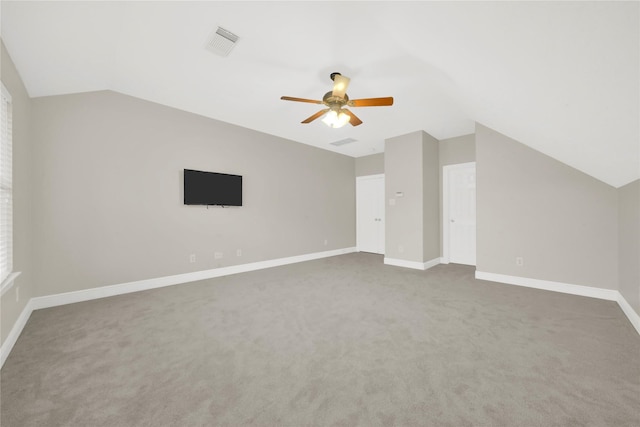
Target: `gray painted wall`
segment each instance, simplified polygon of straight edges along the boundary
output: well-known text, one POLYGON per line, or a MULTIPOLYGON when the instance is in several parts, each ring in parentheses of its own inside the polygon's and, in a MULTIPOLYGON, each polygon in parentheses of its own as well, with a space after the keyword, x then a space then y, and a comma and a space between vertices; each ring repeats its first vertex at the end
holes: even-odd
POLYGON ((423 252, 422 261, 424 262, 439 259, 441 255, 440 236, 441 210, 440 197, 440 190, 441 186, 440 182, 439 149, 439 141, 425 132, 421 132, 422 142, 422 165, 423 229, 423 252))
POLYGON ((439 257, 440 252, 439 241, 439 216, 438 141, 421 130, 412 133, 385 140, 384 168, 385 172, 386 220, 385 229, 385 257, 389 258, 421 263, 439 257), (403 192, 403 197, 397 197, 396 192, 403 192), (390 199, 395 200, 395 205, 388 204, 390 199))
POLYGON ((476 158, 475 153, 475 134, 470 134, 452 138, 439 140, 439 149, 440 167, 447 165, 474 162, 476 158))
POLYGON ((423 249, 422 202, 422 131, 408 134, 385 140, 384 168, 385 172, 385 197, 386 201, 385 210, 385 257, 416 262, 422 262, 423 249), (396 192, 402 192, 405 196, 399 197, 395 196, 396 192), (388 204, 390 199, 395 200, 395 205, 388 204))
MULTIPOLYGON (((475 161, 475 134, 461 136, 438 141, 439 149, 439 159, 440 167, 446 165, 470 162, 475 161)), ((370 155, 361 157, 355 159, 356 176, 362 176, 378 174, 384 174, 384 153, 370 155)), ((440 172, 440 182, 442 182, 442 177, 440 172)))
POLYGON ((239 264, 355 246, 355 167, 353 158, 111 92, 97 92, 33 99, 35 149, 39 155, 34 158, 35 221, 36 259, 38 264, 37 295, 46 295, 239 264), (211 208, 182 205, 182 172, 183 168, 243 175, 244 206, 240 208, 211 208), (223 253, 223 259, 214 259, 215 250, 223 253), (189 263, 190 254, 196 254, 196 263, 189 263), (236 256, 236 249, 242 249, 242 256, 236 256))
POLYGON ((637 180, 618 189, 619 203, 619 241, 618 253, 619 259, 619 273, 620 283, 619 290, 622 295, 635 311, 640 316, 640 180, 637 180))
POLYGON ((551 158, 529 148, 478 123, 476 129, 477 185, 477 267, 479 271, 611 289, 618 289, 617 194, 616 189, 551 158), (515 259, 518 255, 524 258, 524 266, 516 266, 515 259))
POLYGON ((363 176, 380 174, 384 174, 384 153, 379 153, 372 155, 361 157, 355 159, 355 176, 363 176))
POLYGON ((3 44, 1 44, 1 58, 0 79, 11 94, 12 100, 13 124, 13 174, 14 204, 13 219, 14 223, 13 236, 13 270, 22 272, 20 276, 14 281, 14 287, 2 296, 1 300, 0 337, 3 344, 27 302, 33 295, 33 285, 31 197, 31 166, 32 150, 30 134, 31 112, 31 101, 16 69, 3 44), (16 301, 16 292, 19 292, 19 301, 16 301))

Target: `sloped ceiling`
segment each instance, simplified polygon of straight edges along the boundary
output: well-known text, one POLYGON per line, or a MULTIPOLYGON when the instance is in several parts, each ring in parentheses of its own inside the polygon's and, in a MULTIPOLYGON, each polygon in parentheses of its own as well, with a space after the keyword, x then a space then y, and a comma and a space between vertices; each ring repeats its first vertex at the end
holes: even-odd
POLYGON ((1 36, 32 97, 101 90, 112 90, 289 139, 356 157, 384 151, 384 139, 422 129, 440 140, 473 132, 477 121, 607 183, 617 187, 640 178, 640 39, 638 2, 283 2, 98 2, 1 2, 1 36), (319 99, 331 89, 330 72, 338 71, 352 79, 348 92, 351 98, 394 96, 393 107, 357 108, 352 109, 365 123, 356 128, 329 129, 320 120, 304 126, 299 122, 319 110, 318 105, 280 101, 282 95, 319 99), (219 57, 203 47, 218 25, 241 37, 229 57, 219 57), (351 137, 358 141, 338 148, 329 143, 351 137))

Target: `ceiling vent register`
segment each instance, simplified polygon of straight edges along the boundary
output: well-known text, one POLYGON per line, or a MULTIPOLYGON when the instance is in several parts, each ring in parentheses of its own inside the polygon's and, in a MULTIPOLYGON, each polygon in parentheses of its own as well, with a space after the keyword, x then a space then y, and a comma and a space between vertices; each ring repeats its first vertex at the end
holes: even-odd
POLYGON ((332 145, 336 146, 340 146, 351 143, 355 142, 358 140, 351 138, 348 138, 344 139, 330 143, 332 145))
POLYGON ((211 36, 206 44, 206 48, 212 52, 217 54, 221 56, 228 56, 228 55, 238 41, 239 37, 229 31, 222 28, 223 27, 219 27, 211 36))

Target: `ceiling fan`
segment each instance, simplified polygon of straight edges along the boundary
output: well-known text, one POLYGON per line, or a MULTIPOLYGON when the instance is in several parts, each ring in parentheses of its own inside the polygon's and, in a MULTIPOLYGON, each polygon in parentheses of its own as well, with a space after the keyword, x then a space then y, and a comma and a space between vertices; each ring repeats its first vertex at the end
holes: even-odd
POLYGON ((353 127, 362 124, 361 120, 349 110, 344 107, 393 106, 393 97, 371 98, 350 100, 346 92, 350 79, 338 72, 330 73, 330 77, 334 82, 333 90, 325 94, 322 100, 315 100, 285 96, 280 97, 283 100, 319 104, 323 104, 328 107, 318 112, 304 120, 300 123, 306 124, 311 122, 324 115, 323 122, 333 128, 338 128, 350 123, 353 127))

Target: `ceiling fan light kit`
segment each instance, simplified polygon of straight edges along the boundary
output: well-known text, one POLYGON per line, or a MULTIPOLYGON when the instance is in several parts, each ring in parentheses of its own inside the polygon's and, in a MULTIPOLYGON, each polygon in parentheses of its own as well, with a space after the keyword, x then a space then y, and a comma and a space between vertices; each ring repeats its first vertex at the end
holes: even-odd
POLYGON ((332 128, 338 128, 342 127, 348 123, 349 123, 351 119, 349 115, 341 111, 339 112, 335 110, 331 110, 325 114, 322 120, 325 124, 332 128))
POLYGON ((330 127, 335 128, 339 128, 349 123, 353 126, 357 126, 362 124, 362 120, 345 107, 384 106, 389 106, 393 105, 393 97, 373 98, 350 100, 346 92, 350 79, 338 72, 334 72, 329 76, 334 82, 333 90, 324 95, 322 101, 284 96, 281 97, 282 100, 320 104, 323 104, 329 108, 322 110, 302 121, 301 123, 306 124, 311 122, 324 115, 322 121, 330 127))

